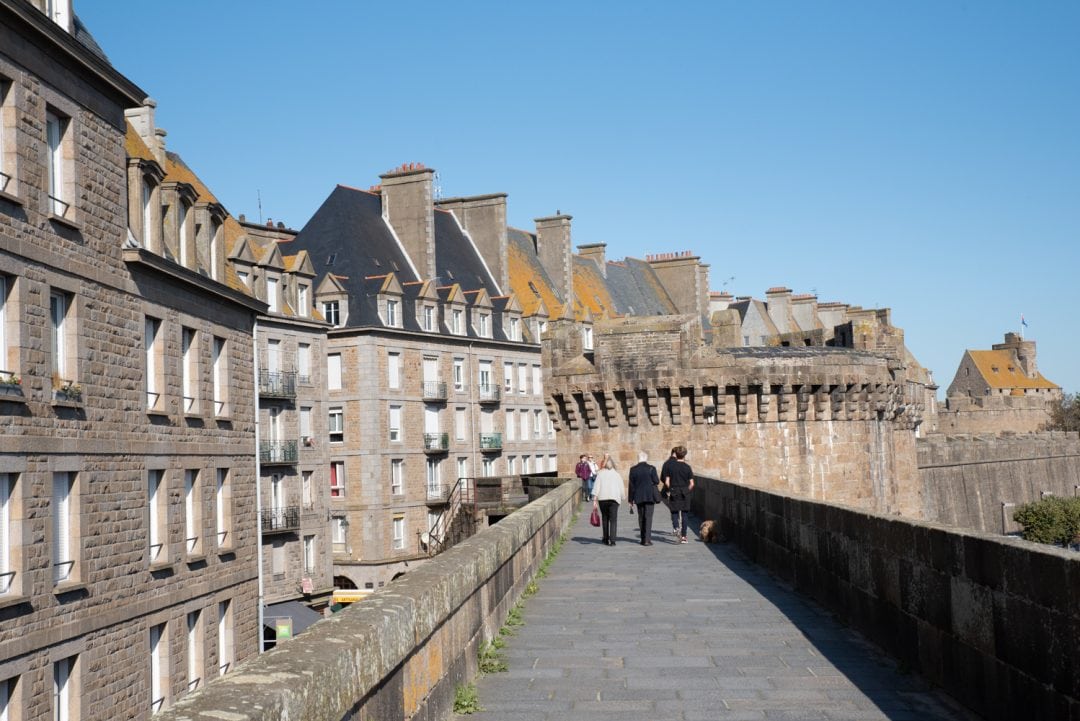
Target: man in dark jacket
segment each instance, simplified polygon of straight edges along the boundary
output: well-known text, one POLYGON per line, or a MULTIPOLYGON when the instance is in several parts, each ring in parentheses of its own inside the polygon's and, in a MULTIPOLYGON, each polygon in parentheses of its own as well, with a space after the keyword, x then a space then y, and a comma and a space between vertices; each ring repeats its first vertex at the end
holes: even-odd
POLYGON ((578 463, 575 468, 575 474, 582 482, 582 490, 586 500, 592 500, 591 495, 591 485, 589 482, 592 475, 592 470, 587 458, 586 454, 581 454, 578 463))
POLYGON ((654 467, 647 462, 648 454, 642 450, 639 454, 639 462, 630 469, 628 495, 631 511, 636 507, 638 516, 641 544, 645 546, 651 546, 652 521, 655 505, 661 501, 657 486, 660 482, 654 467))

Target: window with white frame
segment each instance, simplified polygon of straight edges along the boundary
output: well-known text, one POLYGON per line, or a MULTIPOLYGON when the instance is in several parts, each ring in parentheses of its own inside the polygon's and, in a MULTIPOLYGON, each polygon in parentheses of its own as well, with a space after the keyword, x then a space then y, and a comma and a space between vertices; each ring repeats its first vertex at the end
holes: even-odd
POLYGON ((302 446, 306 447, 310 447, 314 446, 313 433, 313 408, 310 406, 301 406, 299 414, 299 431, 302 446))
POLYGON ((519 364, 517 369, 518 373, 518 393, 523 395, 527 393, 528 366, 525 364, 519 364))
POLYGON ((511 393, 513 389, 513 364, 509 362, 504 362, 504 380, 503 389, 505 393, 511 393))
POLYGON ((166 548, 168 523, 167 512, 167 491, 165 487, 165 470, 151 469, 147 473, 148 542, 149 540, 148 559, 150 564, 154 564, 167 561, 168 553, 166 548))
POLYGON ((299 343, 297 349, 297 368, 298 382, 302 384, 307 384, 311 383, 311 345, 306 343, 299 343))
POLYGON ((189 240, 190 226, 189 221, 190 209, 188 204, 181 199, 177 201, 178 223, 178 240, 180 259, 181 265, 190 268, 194 265, 194 254, 191 241, 189 240))
POLYGON ((467 423, 466 408, 462 407, 455 408, 454 420, 455 432, 455 439, 461 441, 466 440, 468 431, 467 423))
POLYGON ((7 301, 8 291, 11 285, 9 278, 0 274, 0 383, 13 383, 17 377, 17 357, 12 339, 9 340, 9 334, 7 330, 8 313, 7 308, 7 301))
POLYGON ((526 474, 530 473, 530 463, 531 459, 530 456, 524 455, 521 458, 521 470, 522 474, 526 474))
POLYGON ((45 0, 45 4, 44 11, 47 17, 67 32, 71 33, 72 27, 71 23, 72 11, 72 4, 71 0, 45 0))
POLYGON ((492 366, 492 361, 481 360, 478 366, 478 383, 481 394, 491 393, 493 389, 492 366))
POLYGON ((305 575, 309 577, 315 573, 316 569, 316 562, 315 535, 305 535, 303 538, 303 551, 304 571, 305 575))
POLYGON ((391 459, 391 494, 395 496, 399 496, 403 494, 403 469, 404 459, 391 459))
POLYGON ((477 336, 486 338, 491 337, 490 322, 490 314, 482 312, 478 314, 477 321, 477 336))
POLYGON ((345 471, 345 463, 342 461, 335 461, 330 463, 330 497, 335 498, 343 497, 345 493, 346 478, 345 471))
POLYGON ((15 678, 7 678, 0 680, 0 721, 20 721, 17 715, 19 711, 17 706, 18 702, 16 696, 19 682, 17 677, 15 678))
POLYGON ((422 329, 425 331, 430 332, 435 330, 435 308, 430 305, 424 305, 422 309, 422 329))
POLYGON ((11 137, 14 131, 9 126, 9 117, 12 113, 9 103, 13 96, 11 92, 12 84, 7 78, 0 77, 0 192, 15 194, 14 177, 15 173, 14 164, 14 153, 10 151, 6 142, 6 138, 11 137))
POLYGON ((582 327, 583 339, 583 348, 587 351, 593 350, 593 328, 587 325, 582 327))
POLYGON ((233 638, 234 624, 232 603, 230 599, 218 603, 218 653, 219 675, 223 675, 231 671, 234 661, 234 642, 233 638))
POLYGON ((70 310, 72 298, 69 294, 61 291, 53 290, 50 294, 50 315, 51 369, 55 379, 59 380, 62 387, 69 387, 75 383, 75 371, 72 357, 74 349, 71 340, 73 330, 70 326, 70 310))
POLYGON ((276 313, 280 312, 280 300, 279 279, 274 276, 267 276, 266 281, 266 287, 268 308, 269 312, 276 313))
POLYGON ((16 515, 15 510, 17 473, 0 473, 0 597, 13 592, 17 589, 16 576, 17 572, 15 558, 16 549, 19 545, 15 522, 16 515))
POLYGON ((455 308, 451 310, 451 315, 450 330, 453 335, 462 335, 464 326, 463 321, 463 310, 461 309, 455 308))
POLYGON ((453 384, 455 391, 462 392, 465 387, 464 377, 465 379, 464 358, 454 358, 452 368, 453 384))
POLYGON ((347 553, 347 519, 343 516, 335 516, 331 518, 331 530, 332 552, 336 554, 342 554, 347 553))
POLYGON ((508 475, 513 475, 517 473, 517 460, 516 456, 507 456, 507 471, 508 475))
POLYGON ((329 390, 340 390, 342 387, 342 365, 340 353, 332 353, 327 355, 327 386, 329 390))
POLYGON ((469 474, 468 472, 469 468, 468 457, 458 457, 456 463, 457 479, 467 478, 469 474))
POLYGON ((533 410, 533 439, 541 439, 543 435, 543 410, 533 410))
POLYGON ((329 409, 328 418, 329 443, 342 443, 344 440, 344 433, 343 408, 337 407, 333 407, 329 409))
POLYGON ((271 544, 271 550, 270 554, 271 560, 271 571, 273 580, 278 581, 284 580, 286 569, 285 540, 279 537, 274 539, 271 544))
POLYGON ((553 454, 548 456, 548 471, 553 472, 557 471, 557 456, 553 454))
POLYGON ((167 706, 169 688, 168 649, 167 624, 163 623, 151 627, 149 631, 150 659, 149 669, 150 677, 150 704, 151 714, 157 714, 167 706))
POLYGON ((426 462, 426 472, 427 494, 429 498, 436 498, 441 496, 441 482, 440 463, 438 459, 430 458, 426 462))
POLYGON ((482 473, 484 477, 489 477, 494 475, 494 463, 493 459, 486 457, 482 458, 482 473))
POLYGON ((400 320, 399 305, 399 301, 392 299, 388 299, 386 302, 386 325, 390 327, 399 327, 400 320))
POLYGON ((183 412, 189 414, 196 413, 198 409, 197 387, 198 371, 198 348, 196 331, 191 328, 183 327, 181 335, 182 345, 182 376, 183 412))
POLYGON ((517 426, 514 411, 511 409, 505 409, 505 421, 504 425, 507 441, 512 441, 516 439, 516 430, 517 426))
POLYGON ((78 711, 79 691, 79 670, 78 657, 74 655, 58 660, 53 663, 52 695, 53 707, 52 721, 78 721, 80 715, 78 711))
POLYGON ((146 315, 144 322, 145 379, 146 409, 150 411, 158 409, 162 401, 161 395, 163 367, 164 343, 161 337, 161 320, 146 315))
POLYGON ((201 610, 196 610, 186 614, 186 623, 187 635, 186 639, 187 653, 187 691, 193 691, 200 687, 204 671, 204 660, 203 639, 205 635, 201 610))
POLYGON ((303 508, 308 509, 312 508, 314 504, 313 487, 313 471, 302 471, 302 502, 303 508))
POLYGON ((555 438, 555 432, 554 423, 550 416, 547 419, 547 427, 548 431, 547 434, 548 438, 555 438))
POLYGON ((233 545, 232 532, 232 503, 230 470, 225 468, 218 468, 215 497, 216 526, 217 544, 219 549, 230 549, 233 545))
POLYGON ((67 131, 71 121, 51 111, 46 113, 46 137, 47 159, 46 167, 47 173, 49 204, 49 213, 63 218, 69 217, 70 205, 67 189, 70 179, 70 174, 65 157, 66 151, 65 147, 67 131))
POLYGON ((388 352, 387 359, 388 387, 392 389, 396 389, 400 388, 402 363, 401 354, 397 352, 388 352))
POLYGON ((190 556, 197 556, 202 554, 202 487, 199 470, 194 469, 186 469, 185 474, 184 506, 185 510, 184 526, 185 530, 185 552, 190 556))
POLYGON ((324 319, 333 327, 340 327, 341 325, 339 300, 333 300, 331 301, 323 301, 322 306, 324 319))
POLYGON ((398 405, 391 405, 389 408, 389 420, 388 424, 389 430, 389 440, 392 442, 400 442, 403 440, 402 425, 402 406, 398 405))
POLYGON ((213 375, 213 392, 214 414, 218 417, 225 417, 229 416, 228 397, 228 350, 225 338, 213 337, 212 365, 213 375))
POLYGON ((541 366, 536 364, 532 365, 532 393, 535 395, 542 395, 542 381, 541 366))
POLYGON ((520 319, 516 317, 509 317, 509 336, 511 341, 521 341, 521 334, 520 319))
POLYGON ((519 436, 520 440, 525 441, 529 439, 529 411, 525 409, 521 409, 519 413, 519 429, 520 431, 519 436))
POLYGON ((395 550, 399 550, 405 548, 405 519, 404 515, 395 515, 392 520, 392 545, 395 550))
POLYGON ((305 318, 310 317, 311 302, 310 299, 310 286, 305 283, 297 283, 297 314, 301 317, 305 318))
POLYGON ((250 275, 248 272, 237 269, 236 274, 238 279, 245 287, 250 288, 250 275))
POLYGON ((72 472, 53 472, 52 510, 53 520, 53 578, 54 584, 77 581, 79 577, 78 561, 80 541, 78 520, 79 516, 79 502, 76 485, 76 474, 72 472))

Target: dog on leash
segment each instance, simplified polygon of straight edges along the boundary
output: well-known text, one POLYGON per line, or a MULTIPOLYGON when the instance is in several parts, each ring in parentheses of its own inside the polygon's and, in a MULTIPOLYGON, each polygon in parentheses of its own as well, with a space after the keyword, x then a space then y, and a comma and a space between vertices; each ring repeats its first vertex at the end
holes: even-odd
POLYGON ((720 530, 719 524, 715 521, 711 520, 707 520, 702 522, 699 533, 701 540, 706 543, 717 543, 724 542, 725 540, 720 530))

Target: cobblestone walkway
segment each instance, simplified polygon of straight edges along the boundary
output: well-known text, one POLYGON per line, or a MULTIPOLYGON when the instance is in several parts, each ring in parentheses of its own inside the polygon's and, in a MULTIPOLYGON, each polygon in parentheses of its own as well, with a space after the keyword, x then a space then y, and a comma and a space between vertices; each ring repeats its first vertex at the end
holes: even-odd
POLYGON ((666 508, 658 508, 654 545, 646 548, 637 543, 636 519, 625 511, 619 518, 620 535, 616 547, 602 546, 598 529, 589 526, 587 504, 537 594, 525 601, 524 623, 502 651, 510 669, 476 680, 483 712, 455 717, 463 721, 570 721, 604 719, 615 721, 686 721, 724 719, 873 719, 877 720, 972 719, 953 702, 916 677, 899 672, 894 664, 810 603, 784 587, 726 545, 705 545, 692 535, 689 545, 674 544, 666 508))

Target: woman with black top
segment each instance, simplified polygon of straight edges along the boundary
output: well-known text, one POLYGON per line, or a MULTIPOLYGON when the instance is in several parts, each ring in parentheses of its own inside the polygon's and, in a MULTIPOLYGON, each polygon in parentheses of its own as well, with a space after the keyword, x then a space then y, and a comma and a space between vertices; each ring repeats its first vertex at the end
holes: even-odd
POLYGON ((668 505, 671 512, 674 535, 678 538, 680 543, 686 543, 687 513, 690 506, 690 496, 694 486, 693 470, 684 460, 688 450, 684 446, 679 446, 674 449, 675 457, 664 464, 663 471, 663 483, 668 495, 668 505))

